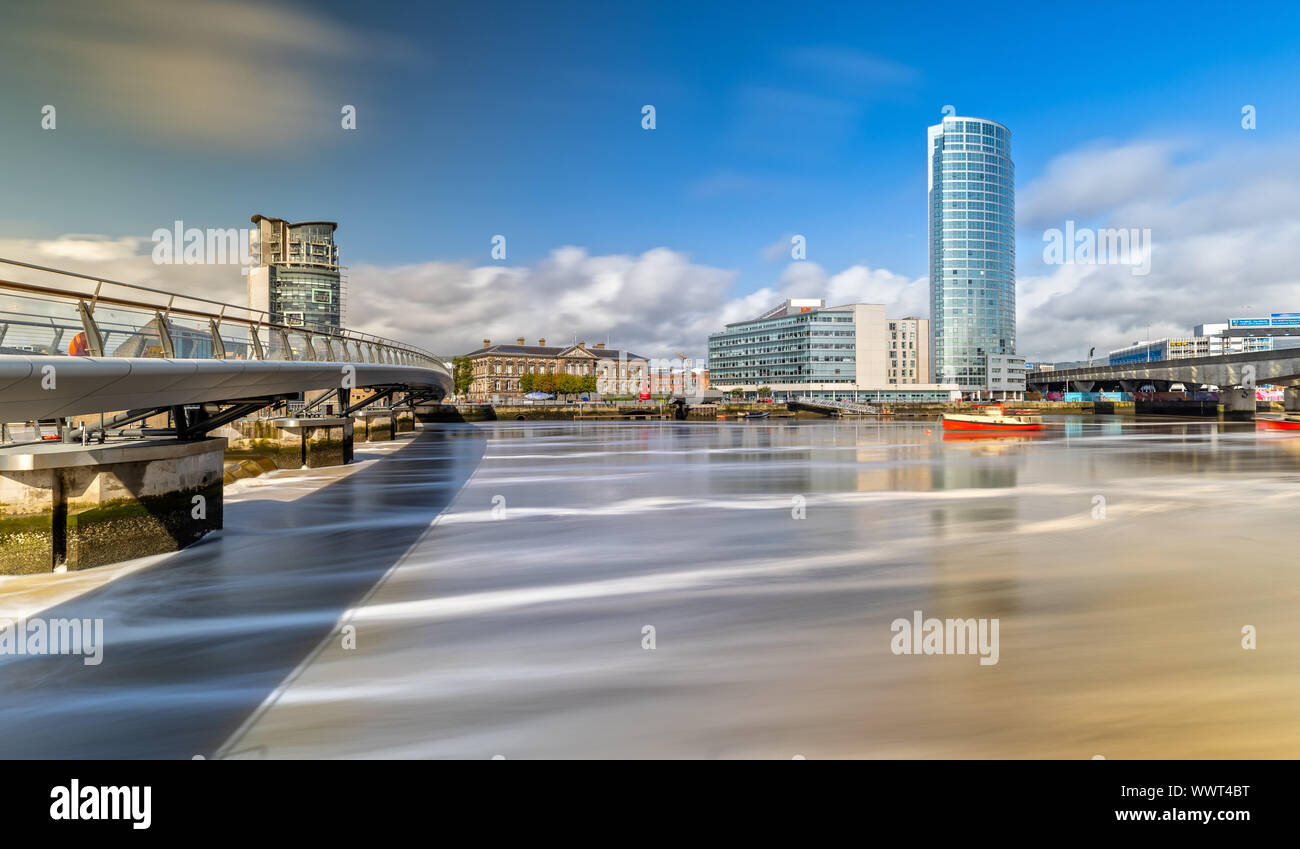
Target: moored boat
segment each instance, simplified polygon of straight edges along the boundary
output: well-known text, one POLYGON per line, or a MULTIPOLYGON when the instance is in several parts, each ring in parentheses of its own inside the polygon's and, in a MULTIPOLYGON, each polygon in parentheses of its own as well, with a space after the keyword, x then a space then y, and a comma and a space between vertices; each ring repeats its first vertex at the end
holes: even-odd
POLYGON ((973 414, 946 413, 942 415, 942 426, 945 431, 992 431, 1011 432, 1038 431, 1044 428, 1041 416, 1025 414, 1019 410, 1014 414, 1007 414, 1001 405, 990 405, 981 408, 979 413, 973 414))
POLYGON ((1256 416, 1256 428, 1262 430, 1300 431, 1300 415, 1294 414, 1261 414, 1256 416))

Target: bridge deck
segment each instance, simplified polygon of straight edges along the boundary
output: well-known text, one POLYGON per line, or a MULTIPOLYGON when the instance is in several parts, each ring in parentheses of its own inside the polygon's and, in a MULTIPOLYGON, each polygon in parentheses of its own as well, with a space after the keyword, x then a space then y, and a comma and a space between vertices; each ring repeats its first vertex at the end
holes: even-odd
POLYGON ((446 396, 452 393, 452 379, 445 369, 421 366, 369 363, 48 356, 0 355, 0 421, 14 422, 92 414, 140 408, 215 402, 317 390, 340 389, 346 369, 355 369, 355 387, 392 386, 439 390, 446 396))

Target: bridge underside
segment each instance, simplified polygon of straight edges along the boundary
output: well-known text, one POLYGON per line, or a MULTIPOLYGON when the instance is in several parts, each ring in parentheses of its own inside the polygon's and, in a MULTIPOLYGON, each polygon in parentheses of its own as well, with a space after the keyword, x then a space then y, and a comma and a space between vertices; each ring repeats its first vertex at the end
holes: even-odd
POLYGON ((113 358, 0 355, 0 421, 15 422, 58 418, 126 410, 162 409, 193 404, 247 403, 310 391, 371 388, 394 389, 413 392, 426 399, 440 400, 452 393, 452 379, 445 371, 419 366, 366 363, 227 360, 187 360, 148 358, 113 358))

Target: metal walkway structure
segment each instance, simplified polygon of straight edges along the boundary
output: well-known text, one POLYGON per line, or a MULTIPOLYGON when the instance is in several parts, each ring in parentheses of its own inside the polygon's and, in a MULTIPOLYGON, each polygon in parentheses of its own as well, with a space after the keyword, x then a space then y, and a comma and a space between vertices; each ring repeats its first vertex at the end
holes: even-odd
POLYGON ((881 412, 878 407, 863 403, 839 400, 816 399, 809 397, 799 397, 787 403, 789 409, 803 409, 828 415, 877 415, 881 412))
POLYGON ((376 336, 340 328, 277 323, 264 311, 2 258, 1 262, 29 280, 0 276, 0 422, 23 422, 114 412, 116 428, 164 410, 174 413, 176 436, 189 437, 309 391, 336 390, 344 414, 400 391, 406 403, 442 399, 452 393, 453 380, 446 366, 427 350, 376 336), (350 389, 372 389, 373 395, 358 404, 350 403, 350 389))

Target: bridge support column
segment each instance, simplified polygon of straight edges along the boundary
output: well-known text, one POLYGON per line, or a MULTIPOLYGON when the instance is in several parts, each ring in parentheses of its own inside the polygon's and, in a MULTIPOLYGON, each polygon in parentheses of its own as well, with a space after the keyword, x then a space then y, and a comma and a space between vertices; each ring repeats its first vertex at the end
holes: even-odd
POLYGON ((224 438, 184 442, 167 439, 104 444, 87 447, 76 444, 25 445, 0 450, 0 574, 24 574, 85 569, 148 555, 175 551, 222 527, 223 507, 222 483, 224 438))
POLYGON ((1290 386, 1284 388, 1284 409, 1289 412, 1300 411, 1300 386, 1290 386))
POLYGON ((1253 388, 1246 388, 1234 387, 1232 388, 1221 388, 1219 395, 1219 408, 1221 417, 1226 420, 1253 421, 1256 409, 1255 392, 1253 388))
POLYGON ((342 465, 352 462, 354 442, 353 423, 349 418, 325 417, 308 418, 247 419, 235 421, 219 432, 228 438, 230 445, 227 455, 232 459, 267 458, 281 469, 313 468, 342 465))
POLYGON ((403 409, 394 413, 393 419, 394 429, 396 433, 414 432, 415 428, 415 415, 413 409, 403 409))
POLYGON ((389 409, 370 409, 360 411, 354 414, 356 432, 359 438, 366 442, 380 442, 392 440, 394 436, 394 415, 389 409))

